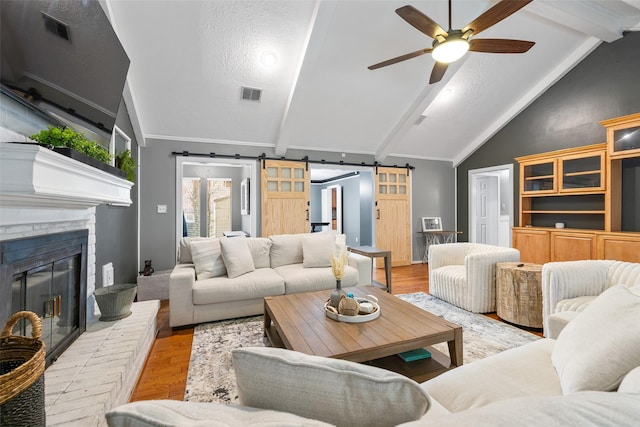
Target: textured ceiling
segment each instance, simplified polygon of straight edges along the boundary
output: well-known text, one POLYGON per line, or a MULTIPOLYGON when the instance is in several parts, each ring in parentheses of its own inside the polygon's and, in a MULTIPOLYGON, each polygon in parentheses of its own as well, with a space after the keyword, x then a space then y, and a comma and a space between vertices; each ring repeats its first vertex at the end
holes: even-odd
MULTIPOLYGON (((449 68, 442 81, 430 86, 427 81, 434 62, 429 54, 371 72, 366 66, 432 45, 432 40, 405 22, 394 11, 408 2, 389 0, 296 0, 292 1, 170 0, 105 0, 108 13, 131 62, 128 79, 128 93, 144 144, 153 144, 155 140, 215 142, 273 147, 277 155, 286 155, 288 148, 372 154, 381 162, 388 156, 447 160, 458 164, 603 41, 610 42, 622 36, 622 30, 637 30, 640 22, 640 0, 573 1, 559 0, 537 0, 483 33, 483 37, 524 39, 537 42, 528 53, 517 55, 470 53, 449 68), (241 85, 263 89, 261 102, 241 101, 241 85), (269 69, 260 60, 266 51, 277 55, 277 64, 269 69)), ((453 0, 453 27, 460 28, 496 3, 483 0, 453 0)), ((445 27, 447 23, 447 2, 443 0, 417 0, 409 3, 445 27)))

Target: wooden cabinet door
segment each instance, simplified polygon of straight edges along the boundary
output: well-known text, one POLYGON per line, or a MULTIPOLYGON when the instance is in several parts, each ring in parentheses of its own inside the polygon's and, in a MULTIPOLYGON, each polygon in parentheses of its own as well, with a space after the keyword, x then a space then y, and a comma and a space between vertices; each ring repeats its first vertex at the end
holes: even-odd
POLYGON ((310 183, 309 174, 306 163, 296 161, 264 160, 262 165, 261 180, 262 236, 268 236, 276 234, 293 234, 310 232, 309 211, 309 187, 310 183))
POLYGON ((545 230, 525 229, 519 229, 513 228, 513 247, 520 251, 520 260, 523 262, 539 264, 543 264, 550 261, 550 253, 549 232, 545 230))
POLYGON ((640 263, 640 237, 637 233, 629 234, 630 235, 618 234, 603 234, 598 236, 598 259, 616 260, 629 262, 640 263))
POLYGON ((564 261, 585 260, 596 259, 596 237, 595 233, 554 232, 551 232, 551 261, 556 262, 564 261))
MULTIPOLYGON (((407 169, 384 167, 378 167, 375 179, 376 213, 376 240, 375 244, 377 248, 391 251, 392 266, 402 266, 411 264, 411 237, 410 210, 411 206, 410 199, 410 175, 407 169)), ((383 263, 376 263, 378 268, 383 267, 383 263)))

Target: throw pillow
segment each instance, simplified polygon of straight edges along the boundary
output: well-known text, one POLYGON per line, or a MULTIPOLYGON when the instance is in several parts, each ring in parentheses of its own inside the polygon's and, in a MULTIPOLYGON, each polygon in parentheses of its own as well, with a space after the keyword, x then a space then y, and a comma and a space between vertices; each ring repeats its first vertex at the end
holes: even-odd
POLYGON ((335 236, 328 234, 311 234, 305 237, 302 242, 303 258, 303 267, 307 268, 322 267, 331 267, 331 258, 334 252, 335 246, 335 236))
POLYGON ((297 264, 302 263, 303 259, 302 246, 302 241, 307 234, 284 234, 282 235, 274 235, 269 237, 272 243, 270 251, 270 264, 271 268, 276 268, 284 265, 297 264))
POLYGON ((212 238, 201 240, 192 240, 189 245, 190 249, 191 257, 195 267, 197 280, 201 280, 209 278, 223 276, 227 273, 224 262, 221 255, 220 239, 212 238))
POLYGON ((428 410, 431 402, 427 393, 414 381, 397 373, 366 365, 343 360, 309 355, 285 349, 252 347, 233 349, 232 357, 240 401, 242 405, 291 413, 307 418, 316 419, 335 425, 363 426, 390 426, 421 418, 428 410))
POLYGON ((253 259, 254 265, 256 269, 261 268, 270 268, 270 256, 271 240, 267 238, 248 238, 247 241, 253 259))
POLYGON ((330 425, 319 421, 306 419, 290 414, 273 411, 207 402, 184 402, 169 400, 153 400, 149 401, 140 401, 126 404, 113 409, 106 413, 106 420, 109 427, 153 427, 170 426, 193 427, 222 427, 241 426, 264 427, 326 427, 330 425))
POLYGON ((229 278, 234 278, 255 270, 252 256, 247 242, 247 238, 243 236, 238 237, 222 238, 220 242, 223 260, 227 270, 227 274, 229 278))
POLYGON ((622 379, 634 368, 640 365, 640 290, 640 286, 629 288, 618 284, 608 289, 601 294, 561 331, 552 353, 552 363, 559 376, 562 389, 564 394, 587 390, 598 391, 609 391, 617 389, 622 379))

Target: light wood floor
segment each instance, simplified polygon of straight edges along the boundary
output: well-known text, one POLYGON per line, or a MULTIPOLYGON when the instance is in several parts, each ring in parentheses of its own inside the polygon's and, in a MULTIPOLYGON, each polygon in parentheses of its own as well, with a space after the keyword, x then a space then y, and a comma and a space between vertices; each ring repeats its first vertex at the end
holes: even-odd
MULTIPOLYGON (((185 389, 193 335, 193 327, 182 328, 173 330, 169 325, 169 310, 168 301, 162 301, 157 320, 159 332, 151 350, 130 401, 158 399, 164 399, 183 400, 185 389)), ((427 264, 415 264, 407 267, 394 267, 392 271, 393 293, 400 294, 429 291, 428 282, 428 271, 427 264)), ((374 279, 384 284, 384 269, 377 269, 374 273, 374 279)), ((500 320, 494 313, 489 313, 489 317, 500 320)))

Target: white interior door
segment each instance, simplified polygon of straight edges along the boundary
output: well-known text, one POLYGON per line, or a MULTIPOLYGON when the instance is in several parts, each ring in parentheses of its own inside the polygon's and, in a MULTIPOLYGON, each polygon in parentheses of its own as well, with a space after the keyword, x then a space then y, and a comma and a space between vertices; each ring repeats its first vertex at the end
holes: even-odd
POLYGON ((513 227, 514 209, 513 194, 514 190, 513 173, 513 163, 468 171, 468 186, 469 192, 468 205, 469 242, 493 244, 505 247, 512 247, 511 228, 513 227), (495 180, 495 187, 490 178, 495 180))
POLYGON ((495 176, 483 176, 476 179, 476 203, 475 216, 476 214, 475 242, 480 243, 498 245, 498 218, 499 209, 498 178, 495 176))

